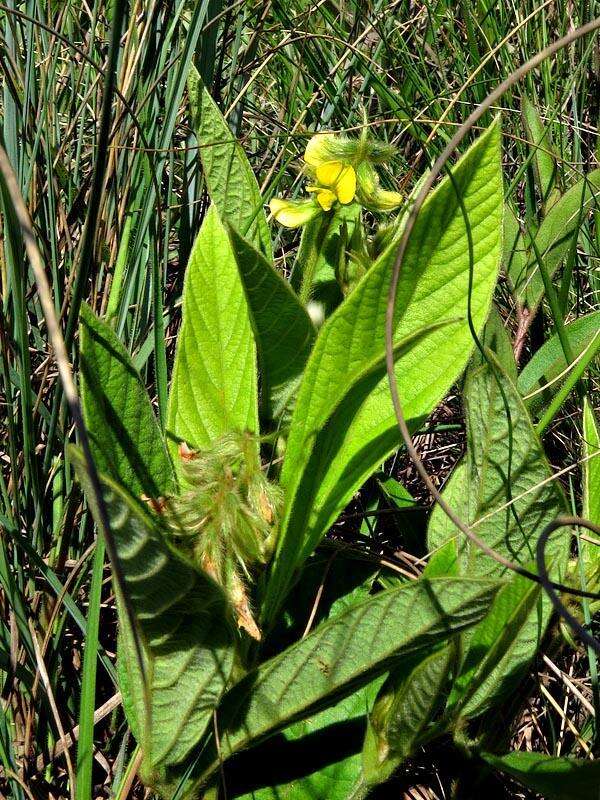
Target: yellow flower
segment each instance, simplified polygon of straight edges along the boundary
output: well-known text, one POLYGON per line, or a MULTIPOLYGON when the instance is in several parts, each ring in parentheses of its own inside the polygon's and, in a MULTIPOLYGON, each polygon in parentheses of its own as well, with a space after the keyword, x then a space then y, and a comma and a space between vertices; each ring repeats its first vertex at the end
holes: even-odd
POLYGON ((276 221, 288 228, 295 228, 304 225, 321 212, 321 208, 315 203, 313 199, 303 200, 286 200, 282 198, 272 198, 269 204, 270 211, 276 221))
POLYGON ((304 225, 320 213, 331 211, 336 203, 348 205, 355 201, 372 211, 392 211, 403 202, 400 194, 381 189, 373 163, 382 163, 393 154, 393 148, 386 144, 370 140, 366 135, 357 140, 331 133, 319 133, 312 136, 306 145, 304 159, 311 182, 306 189, 314 196, 309 200, 287 200, 275 197, 270 203, 270 209, 273 216, 280 224, 292 228, 304 225))
POLYGON ((318 203, 324 211, 329 211, 337 200, 344 206, 353 201, 356 193, 356 173, 345 153, 346 147, 341 138, 331 133, 320 133, 311 137, 306 147, 304 157, 309 171, 315 182, 307 187, 309 192, 314 192, 318 203))
POLYGON ((356 174, 353 167, 340 161, 328 161, 317 165, 315 169, 316 184, 307 186, 308 191, 316 193, 317 201, 323 210, 329 211, 337 199, 343 206, 353 202, 356 192, 356 174))

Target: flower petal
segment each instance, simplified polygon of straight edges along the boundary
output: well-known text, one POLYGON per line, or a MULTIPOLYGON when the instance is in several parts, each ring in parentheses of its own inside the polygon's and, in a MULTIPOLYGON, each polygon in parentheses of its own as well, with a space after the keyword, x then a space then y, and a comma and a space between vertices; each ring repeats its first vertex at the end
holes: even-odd
POLYGON ((346 168, 344 166, 341 161, 330 161, 319 164, 316 169, 316 177, 318 182, 323 186, 329 188, 335 188, 340 177, 346 168))
POLYGON ((299 227, 305 224, 318 214, 320 213, 320 209, 313 199, 301 200, 286 200, 282 198, 274 198, 270 201, 269 206, 271 213, 277 222, 288 228, 294 228, 299 227))
POLYGON ((326 188, 318 188, 316 196, 319 204, 324 211, 328 211, 331 209, 337 198, 335 192, 330 189, 326 188))
POLYGON ((343 168, 336 182, 336 194, 341 204, 345 205, 352 202, 356 193, 356 174, 352 166, 348 165, 343 168))

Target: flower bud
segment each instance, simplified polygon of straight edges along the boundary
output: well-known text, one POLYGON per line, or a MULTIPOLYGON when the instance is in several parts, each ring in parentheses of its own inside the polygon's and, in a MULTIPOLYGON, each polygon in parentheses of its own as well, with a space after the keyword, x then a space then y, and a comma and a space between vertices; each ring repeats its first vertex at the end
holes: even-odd
POLYGON ((402 195, 397 192, 382 189, 380 186, 379 178, 373 166, 369 163, 365 161, 358 166, 356 171, 357 177, 357 195, 360 203, 367 209, 377 212, 387 212, 392 211, 399 207, 403 201, 402 195))
POLYGON ((299 200, 286 200, 282 198, 274 198, 270 201, 269 206, 271 213, 277 222, 288 228, 294 228, 302 226, 319 214, 321 209, 313 199, 299 200))
POLYGON ((258 454, 258 442, 255 436, 245 433, 224 435, 206 450, 192 451, 186 446, 180 447, 183 493, 165 501, 160 517, 173 544, 223 588, 231 604, 232 614, 241 628, 254 638, 260 638, 260 633, 252 617, 246 585, 257 565, 266 563, 274 550, 283 498, 280 488, 270 483, 263 473, 258 454))

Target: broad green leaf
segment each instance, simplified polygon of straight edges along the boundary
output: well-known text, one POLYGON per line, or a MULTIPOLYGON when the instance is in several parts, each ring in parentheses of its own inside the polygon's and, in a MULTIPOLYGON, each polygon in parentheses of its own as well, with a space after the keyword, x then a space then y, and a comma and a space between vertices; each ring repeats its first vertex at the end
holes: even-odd
MULTIPOLYGON (((517 382, 517 386, 529 408, 536 408, 540 405, 548 403, 563 382, 563 379, 556 381, 544 391, 538 391, 566 371, 568 367, 558 335, 554 333, 533 356, 520 373, 517 382)), ((565 326, 565 331, 573 352, 574 359, 578 357, 590 344, 600 329, 600 310, 579 318, 565 326)))
MULTIPOLYGON (((474 367, 468 371, 464 389, 464 400, 467 428, 467 454, 465 467, 450 480, 445 490, 452 497, 468 497, 458 509, 483 541, 507 558, 523 563, 535 558, 535 544, 542 529, 560 513, 566 511, 565 499, 557 482, 551 480, 552 472, 526 409, 514 385, 488 350, 489 363, 474 367)), ((428 545, 431 550, 440 547, 451 538, 456 538, 464 574, 503 576, 507 570, 484 554, 447 520, 446 516, 437 505, 431 517, 428 533, 428 545)))
POLYGON ((131 357, 112 329, 95 315, 88 305, 83 303, 80 314, 80 365, 82 408, 93 457, 98 469, 126 486, 133 495, 158 498, 169 493, 173 487, 174 473, 164 440, 145 387, 139 374, 133 365, 131 357))
MULTIPOLYGON (((572 238, 581 215, 585 215, 600 203, 600 168, 592 171, 573 186, 553 205, 544 218, 535 236, 536 247, 550 275, 554 273, 567 253, 572 243, 572 238)), ((518 301, 534 314, 544 294, 544 287, 535 251, 528 236, 521 235, 513 248, 519 252, 513 256, 509 265, 506 260, 507 250, 505 246, 505 264, 509 278, 518 301)))
POLYGON ((205 218, 191 253, 185 276, 183 294, 183 321, 179 335, 169 399, 167 431, 172 452, 176 454, 176 443, 183 440, 193 449, 206 448, 223 435, 233 431, 258 433, 256 351, 249 309, 230 240, 215 207, 211 206, 205 218))
POLYGON ((188 79, 188 88, 192 119, 198 140, 200 157, 211 202, 218 208, 221 218, 235 228, 241 236, 248 239, 272 262, 272 251, 270 233, 266 219, 259 187, 243 149, 235 138, 217 105, 205 87, 196 69, 192 66, 188 79))
MULTIPOLYGON (((369 363, 385 357, 384 329, 386 304, 397 243, 390 245, 359 284, 323 326, 305 370, 293 416, 281 478, 286 491, 286 510, 269 589, 273 608, 280 602, 294 569, 313 548, 353 494, 399 442, 386 374, 358 403, 358 396, 336 428, 325 424, 369 363)), ((395 342, 422 329, 423 324, 447 323, 422 337, 397 360, 396 373, 405 414, 412 428, 421 424, 462 371, 474 346, 466 318, 469 268, 468 241, 460 204, 452 184, 446 179, 433 193, 420 212, 401 270, 396 307, 395 342)), ((502 222, 502 183, 499 154, 499 130, 496 124, 481 137, 454 169, 454 180, 467 211, 474 245, 473 323, 480 330, 487 315, 498 268, 502 222)))
MULTIPOLYGON (((459 576, 458 564, 457 543, 453 537, 447 541, 445 545, 433 552, 430 557, 423 573, 423 577, 428 578, 432 578, 448 576, 459 576)), ((457 510, 457 503, 452 501, 448 493, 446 493, 446 499, 450 504, 453 509, 457 510)), ((457 471, 466 468, 463 462, 456 467, 453 477, 455 476, 457 471)), ((454 486, 460 486, 457 480, 454 486)))
POLYGON ((481 754, 484 760, 493 767, 512 776, 525 786, 539 793, 548 800, 598 800, 600 792, 600 760, 589 761, 564 757, 555 757, 535 752, 512 752, 502 756, 485 753, 481 754))
POLYGON ((315 337, 314 327, 308 315, 289 285, 273 268, 261 254, 232 228, 230 232, 233 249, 250 309, 256 339, 258 356, 262 374, 261 394, 266 416, 271 419, 278 417, 292 397, 303 371, 315 337))
POLYGON ((543 206, 551 207, 561 195, 558 191, 552 191, 556 174, 556 158, 549 130, 544 125, 536 108, 526 96, 522 98, 522 110, 525 132, 533 154, 534 171, 538 190, 542 199, 543 206))
MULTIPOLYGON (((301 564, 317 546, 327 528, 334 521, 340 510, 338 498, 334 496, 332 508, 328 497, 322 505, 313 499, 327 474, 332 455, 338 452, 347 432, 349 421, 353 420, 358 410, 364 407, 365 402, 382 383, 385 375, 385 355, 381 355, 363 365, 363 369, 347 387, 338 404, 333 408, 330 418, 322 423, 314 442, 311 456, 305 471, 306 480, 300 485, 295 501, 298 511, 295 520, 298 532, 306 534, 304 544, 298 538, 295 545, 302 548, 296 560, 301 564), (312 525, 307 532, 303 526, 307 527, 312 512, 312 525)), ((425 326, 394 345, 394 359, 401 358, 439 327, 448 327, 453 323, 449 321, 425 326)), ((266 604, 276 603, 283 595, 278 596, 274 593, 280 586, 275 580, 269 583, 266 604)), ((370 469, 369 474, 378 466, 380 460, 370 469)), ((283 578, 289 579, 290 571, 283 578)), ((273 611, 273 604, 268 609, 273 611)))
POLYGON ((399 687, 395 693, 386 728, 386 734, 388 745, 395 755, 403 760, 414 752, 422 736, 428 728, 448 679, 453 653, 452 647, 448 647, 431 655, 415 668, 399 687))
MULTIPOLYGON (((497 581, 443 578, 430 581, 422 580, 397 588, 384 591, 354 606, 318 627, 314 632, 249 673, 222 701, 219 713, 220 747, 221 757, 225 758, 297 720, 308 716, 377 677, 403 658, 420 654, 424 659, 435 646, 482 619, 498 587, 497 581)), ((199 766, 205 780, 218 766, 218 759, 215 753, 213 763, 199 766)))
MULTIPOLYGON (((199 741, 211 720, 213 712, 228 682, 233 663, 233 642, 225 597, 220 587, 205 574, 180 558, 171 550, 162 536, 155 519, 133 498, 112 480, 104 478, 103 492, 126 591, 144 642, 150 686, 150 721, 143 712, 142 697, 139 684, 140 674, 129 626, 122 627, 120 641, 126 679, 125 692, 130 691, 124 707, 133 709, 133 727, 139 731, 142 720, 141 744, 145 755, 146 773, 182 761, 199 741)), ((84 460, 78 451, 73 448, 71 457, 93 513, 97 515, 84 460)))
MULTIPOLYGON (((582 466, 583 478, 583 517, 596 525, 600 525, 600 432, 597 420, 592 406, 587 396, 584 401, 583 420, 583 462, 582 466)), ((600 585, 600 546, 580 540, 580 548, 590 589, 597 590, 600 585)), ((581 533, 588 533, 583 529, 581 533)))
MULTIPOLYGON (((491 353, 487 350, 490 363, 472 367, 468 372, 464 393, 467 428, 467 455, 443 491, 449 503, 486 543, 511 561, 527 564, 534 558, 536 542, 544 527, 566 509, 564 497, 551 472, 540 442, 518 392, 491 353)), ((486 673, 465 711, 472 717, 491 704, 518 680, 535 652, 551 614, 551 603, 544 595, 536 605, 524 587, 513 578, 511 585, 499 594, 490 612, 491 618, 472 633, 472 639, 482 636, 493 657, 479 667, 486 673), (511 620, 513 638, 506 636, 503 620, 511 620)), ((484 554, 453 525, 437 505, 431 517, 428 533, 429 549, 440 548, 450 541, 455 543, 459 571, 462 575, 497 577, 506 576, 506 569, 484 554)), ((554 574, 561 575, 568 556, 568 537, 555 536, 548 545, 548 562, 554 564, 554 574)), ((477 669, 474 656, 478 651, 474 646, 464 674, 477 669)), ((466 699, 468 681, 464 676, 462 688, 466 699)))
MULTIPOLYGON (((464 571, 464 534, 458 530, 448 516, 436 504, 433 508, 430 518, 427 535, 428 550, 434 553, 426 569, 429 576, 434 568, 436 577, 444 564, 459 573, 464 571)), ((463 519, 468 521, 476 518, 478 495, 478 479, 471 469, 467 459, 462 459, 457 464, 442 490, 443 497, 451 508, 463 519)))

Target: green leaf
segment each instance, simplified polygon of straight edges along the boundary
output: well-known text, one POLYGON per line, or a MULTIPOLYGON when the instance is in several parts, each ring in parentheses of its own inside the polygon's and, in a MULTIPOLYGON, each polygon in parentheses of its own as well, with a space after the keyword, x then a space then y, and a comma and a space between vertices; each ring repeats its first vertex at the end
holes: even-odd
POLYGON ((536 109, 527 97, 522 97, 522 110, 525 132, 533 152, 533 160, 535 176, 538 190, 542 199, 542 204, 550 206, 554 204, 560 195, 556 190, 552 192, 556 174, 556 157, 549 131, 542 121, 536 109))
MULTIPOLYGON (((583 420, 583 462, 582 466, 583 476, 583 517, 596 525, 600 525, 600 432, 597 420, 592 406, 587 396, 584 401, 583 420)), ((600 584, 600 547, 590 542, 586 542, 582 539, 580 543, 580 549, 590 590, 596 590, 600 584)))
POLYGON ((185 276, 183 295, 183 321, 179 335, 169 399, 167 426, 170 448, 176 453, 176 442, 184 440, 192 449, 206 448, 223 435, 233 431, 258 433, 256 352, 249 309, 230 240, 215 207, 211 206, 205 218, 191 253, 185 276))
MULTIPOLYGON (((362 770, 361 743, 366 725, 366 716, 383 681, 381 676, 352 694, 311 717, 299 721, 284 729, 281 734, 237 757, 231 762, 226 777, 229 797, 243 796, 243 800, 313 800, 320 797, 329 800, 345 800, 360 778, 362 770), (253 791, 247 792, 248 780, 257 786, 253 791), (236 780, 247 789, 236 790, 236 780)), ((300 636, 313 609, 315 594, 321 590, 317 615, 326 610, 322 619, 331 619, 369 596, 372 580, 378 568, 339 553, 319 553, 307 566, 285 609, 285 615, 297 620, 300 636)))
POLYGON ((600 783, 600 760, 588 761, 563 757, 556 757, 534 752, 512 752, 506 755, 500 756, 482 752, 482 758, 493 767, 512 776, 525 786, 539 793, 549 800, 598 800, 600 783))
POLYGON ((414 753, 428 733, 448 682, 454 653, 453 646, 447 646, 434 652, 411 669, 409 659, 390 675, 381 690, 374 707, 363 749, 366 782, 371 785, 383 782, 409 757, 414 753))
MULTIPOLYGON (((452 498, 459 496, 465 498, 458 510, 470 524, 475 526, 478 536, 506 558, 523 563, 535 558, 535 544, 542 529, 560 513, 566 511, 565 499, 559 485, 551 479, 552 473, 527 411, 515 387, 488 350, 488 363, 471 368, 467 374, 464 390, 464 400, 467 428, 467 455, 465 467, 453 475, 444 491, 452 498)), ((450 523, 437 505, 431 517, 428 533, 428 546, 430 550, 443 546, 451 538, 456 538, 464 574, 494 576, 504 576, 507 569, 484 554, 450 523)))
MULTIPOLYGON (((535 236, 536 247, 550 275, 554 274, 568 251, 583 208, 583 214, 596 207, 600 199, 598 195, 600 191, 600 168, 592 171, 573 186, 555 203, 544 218, 535 236)), ((514 246, 517 252, 507 267, 507 272, 518 302, 534 313, 544 295, 544 285, 539 269, 537 257, 528 235, 521 235, 514 246)), ((505 234, 505 266, 508 262, 506 260, 511 231, 508 241, 505 234)))
POLYGON ((473 630, 468 643, 468 649, 460 673, 456 679, 448 701, 449 710, 459 706, 465 716, 478 714, 507 694, 522 677, 522 670, 539 645, 540 635, 538 624, 542 624, 539 613, 540 585, 516 574, 507 586, 500 590, 490 611, 483 621, 473 630), (491 682, 486 683, 495 669, 493 692, 488 694, 491 682), (502 670, 496 669, 502 661, 502 670))
MULTIPOLYGON (((284 555, 288 559, 292 553, 300 565, 311 553, 319 543, 323 534, 338 515, 343 506, 334 494, 333 503, 327 497, 323 503, 319 503, 318 492, 326 478, 332 455, 338 452, 346 436, 349 423, 376 389, 381 386, 385 375, 385 356, 383 354, 364 365, 363 369, 347 387, 337 406, 333 408, 330 418, 320 424, 313 446, 310 459, 305 470, 305 479, 299 488, 294 500, 297 511, 293 519, 295 528, 286 528, 288 552, 284 555), (294 549, 301 551, 294 554, 294 549)), ((265 604, 271 613, 283 594, 277 595, 277 590, 281 590, 281 573, 277 570, 283 564, 283 581, 291 578, 291 561, 278 561, 276 553, 274 574, 269 584, 265 604)), ((394 345, 394 355, 396 359, 409 352, 438 328, 452 325, 450 321, 425 326, 403 340, 394 345)), ((380 464, 380 458, 363 477, 360 483, 380 464)), ((369 456, 368 451, 360 455, 365 461, 369 456)), ((357 467, 350 463, 349 469, 357 467)))
MULTIPOLYGON (((498 583, 485 580, 444 578, 430 581, 422 580, 397 588, 384 591, 350 608, 318 627, 314 632, 249 673, 223 700, 219 713, 220 747, 221 757, 225 758, 297 720, 304 718, 369 682, 408 655, 426 657, 434 646, 482 619, 498 587, 498 583)), ((203 767, 204 780, 218 768, 218 757, 214 754, 212 763, 203 767)))
MULTIPOLYGON (((386 374, 361 400, 356 396, 334 430, 330 422, 323 433, 321 429, 364 371, 366 365, 385 357, 384 328, 386 305, 397 242, 388 248, 322 328, 306 368, 295 407, 282 474, 286 495, 286 511, 269 588, 272 607, 280 603, 294 569, 317 543, 355 491, 398 444, 398 434, 386 374), (314 465, 317 457, 321 460, 318 476, 314 465)), ((413 430, 430 413, 462 371, 474 345, 466 318, 469 268, 468 242, 462 212, 452 183, 444 180, 424 205, 412 235, 401 272, 396 305, 395 342, 421 330, 424 323, 446 325, 423 336, 399 358, 395 367, 405 414, 413 430)), ((454 178, 469 216, 474 248, 473 323, 480 330, 487 315, 498 268, 502 222, 502 180, 499 155, 499 128, 495 124, 471 149, 454 169, 454 178)))
POLYGON ((234 776, 246 766, 245 773, 238 778, 259 782, 259 786, 250 792, 238 794, 228 781, 228 796, 249 800, 314 800, 321 797, 330 800, 347 800, 360 778, 362 770, 361 742, 366 725, 366 713, 371 706, 382 681, 381 677, 332 706, 309 718, 298 722, 285 729, 285 740, 273 736, 263 747, 255 748, 242 755, 242 760, 233 762, 232 769, 234 776))
POLYGON ((230 232, 233 249, 251 313, 262 375, 261 394, 267 418, 276 418, 285 408, 296 390, 314 341, 315 331, 310 318, 289 285, 254 247, 231 228, 230 232))
POLYGON ((387 741, 391 750, 403 760, 413 753, 431 721, 448 678, 453 653, 452 648, 447 647, 439 652, 433 654, 416 667, 404 681, 395 693, 386 728, 387 741))
MULTIPOLYGON (((120 659, 124 659, 126 697, 125 708, 133 710, 133 726, 140 734, 147 775, 155 769, 181 762, 202 737, 229 679, 233 663, 233 647, 226 600, 221 588, 205 574, 177 556, 162 537, 156 520, 118 484, 105 477, 101 483, 124 583, 144 644, 151 705, 150 719, 144 712, 143 697, 139 683, 141 679, 131 632, 121 616, 120 659)), ((97 515, 83 456, 73 447, 71 457, 93 513, 97 515)))
MULTIPOLYGON (((564 497, 552 474, 540 442, 518 392, 491 353, 487 350, 489 362, 471 368, 467 375, 464 392, 467 427, 467 456, 444 489, 444 496, 455 510, 475 531, 480 538, 505 558, 527 565, 534 557, 536 542, 544 527, 566 509, 564 497)), ((512 584, 499 594, 490 612, 491 618, 472 634, 476 643, 479 635, 486 641, 486 652, 473 644, 461 686, 464 701, 471 692, 469 675, 479 668, 486 674, 480 681, 472 678, 475 691, 464 713, 473 716, 495 702, 519 679, 541 640, 551 612, 551 603, 545 595, 537 605, 525 586, 513 578, 512 584), (484 658, 489 650, 488 660, 477 667, 477 654, 484 658), (510 620, 512 637, 506 636, 505 627, 510 620)), ((433 550, 454 540, 460 575, 502 577, 507 569, 484 554, 460 532, 437 505, 431 516, 428 533, 428 547, 433 550)), ((568 537, 554 537, 548 548, 548 560, 554 564, 553 573, 560 576, 566 564, 568 553, 568 537)))
POLYGON ((112 329, 95 315, 87 305, 83 303, 80 314, 80 365, 82 408, 93 457, 98 469, 126 486, 133 495, 157 498, 172 492, 174 478, 173 469, 160 428, 141 377, 133 365, 131 357, 112 329))
POLYGON ((263 202, 258 184, 243 149, 233 135, 221 112, 204 85, 197 70, 192 66, 188 79, 188 89, 192 118, 198 141, 201 161, 210 199, 218 209, 222 219, 236 229, 240 235, 249 240, 266 256, 269 262, 273 260, 270 233, 263 207, 263 202))
MULTIPOLYGON (((529 408, 535 409, 542 405, 546 405, 562 384, 564 379, 557 380, 549 387, 543 391, 538 391, 554 380, 567 369, 567 364, 558 334, 553 334, 533 356, 520 373, 517 382, 517 386, 529 408), (537 391, 533 397, 528 396, 537 391)), ((574 358, 578 357, 590 344, 600 329, 600 310, 579 318, 565 326, 565 331, 573 352, 574 358)))
MULTIPOLYGON (((489 316, 484 328, 480 341, 481 346, 485 349, 487 347, 492 351, 503 369, 514 384, 517 380, 517 366, 514 354, 511 340, 500 315, 495 306, 493 305, 489 316)), ((476 349, 474 353, 473 363, 481 363, 485 360, 480 350, 476 349)))

